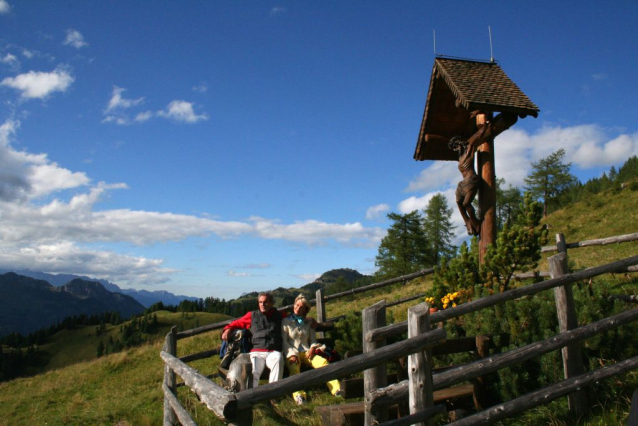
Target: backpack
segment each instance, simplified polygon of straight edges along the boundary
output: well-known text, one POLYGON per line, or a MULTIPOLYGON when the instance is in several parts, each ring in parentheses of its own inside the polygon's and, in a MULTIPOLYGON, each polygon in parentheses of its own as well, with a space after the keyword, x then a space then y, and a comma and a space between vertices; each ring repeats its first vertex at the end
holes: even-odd
POLYGON ((232 330, 229 334, 227 341, 222 340, 219 356, 221 360, 220 367, 226 369, 229 367, 231 362, 241 353, 248 353, 252 348, 250 341, 250 331, 242 329, 232 330))
POLYGON ((341 359, 341 357, 339 353, 335 350, 331 348, 324 345, 322 346, 324 347, 315 349, 314 353, 324 358, 330 363, 338 361, 342 360, 341 359))

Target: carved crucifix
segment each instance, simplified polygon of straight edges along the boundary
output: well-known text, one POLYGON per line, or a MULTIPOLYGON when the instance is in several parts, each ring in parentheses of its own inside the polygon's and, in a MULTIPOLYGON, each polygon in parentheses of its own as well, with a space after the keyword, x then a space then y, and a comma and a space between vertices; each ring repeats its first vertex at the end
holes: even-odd
POLYGON ((482 144, 489 142, 501 133, 517 122, 517 116, 513 114, 500 114, 490 122, 487 114, 482 111, 473 111, 470 115, 470 119, 476 119, 477 130, 467 141, 459 136, 451 137, 447 147, 458 154, 458 168, 464 178, 458 185, 456 191, 456 202, 463 218, 469 235, 480 235, 481 221, 477 217, 472 203, 479 189, 481 181, 474 168, 474 158, 476 152, 482 144))

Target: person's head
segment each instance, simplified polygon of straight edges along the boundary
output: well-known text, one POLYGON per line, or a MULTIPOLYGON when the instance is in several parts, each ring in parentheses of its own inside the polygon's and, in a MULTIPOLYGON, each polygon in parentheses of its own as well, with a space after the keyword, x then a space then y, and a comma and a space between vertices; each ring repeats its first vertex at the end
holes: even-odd
POLYGON ((468 142, 459 136, 454 136, 449 140, 448 144, 448 148, 460 154, 461 153, 467 148, 468 142))
POLYGON ((303 294, 296 297, 293 307, 293 311, 295 315, 304 317, 311 309, 311 305, 307 299, 303 294))
POLYGON ((274 302, 274 299, 271 293, 267 292, 263 292, 259 294, 258 299, 258 304, 260 312, 265 313, 269 311, 273 306, 274 302))

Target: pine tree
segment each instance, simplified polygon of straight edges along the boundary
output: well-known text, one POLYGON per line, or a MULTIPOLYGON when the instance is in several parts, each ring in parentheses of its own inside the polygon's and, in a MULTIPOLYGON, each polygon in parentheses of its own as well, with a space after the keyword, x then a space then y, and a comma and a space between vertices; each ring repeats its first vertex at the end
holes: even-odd
POLYGON ((404 215, 389 212, 388 218, 393 221, 386 236, 382 239, 376 259, 375 264, 378 268, 377 275, 384 277, 394 277, 408 274, 433 265, 433 256, 423 228, 422 218, 417 210, 404 215))
POLYGON ((563 191, 576 182, 577 180, 570 172, 571 163, 565 164, 563 161, 566 151, 562 148, 547 157, 542 159, 537 162, 532 162, 532 171, 525 181, 527 185, 526 189, 531 192, 533 198, 543 198, 543 217, 547 217, 548 209, 548 204, 555 200, 560 194, 563 191))
POLYGON ((97 356, 98 358, 104 355, 105 346, 102 340, 100 340, 98 344, 96 352, 97 352, 97 356))
POLYGON ((453 231, 455 227, 451 221, 453 209, 448 207, 447 201, 444 195, 439 193, 432 198, 424 210, 425 217, 424 224, 425 237, 431 246, 432 262, 436 265, 444 258, 450 258, 456 253, 456 247, 450 243, 454 237, 453 231))
POLYGON ((517 217, 520 213, 519 206, 523 198, 520 190, 516 187, 509 185, 507 189, 503 189, 505 182, 505 180, 501 178, 496 179, 496 211, 497 229, 498 231, 502 230, 505 225, 509 225, 515 222, 517 217))

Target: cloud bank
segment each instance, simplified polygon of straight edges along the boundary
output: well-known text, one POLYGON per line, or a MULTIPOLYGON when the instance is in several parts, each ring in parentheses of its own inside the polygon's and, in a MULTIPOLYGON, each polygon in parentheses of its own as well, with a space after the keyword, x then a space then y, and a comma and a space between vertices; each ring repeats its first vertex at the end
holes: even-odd
MULTIPOLYGON (((240 238, 278 239, 297 244, 315 245, 338 245, 354 247, 376 247, 385 231, 379 228, 366 228, 359 222, 339 224, 310 220, 286 224, 276 220, 256 216, 243 220, 224 221, 191 215, 124 209, 99 210, 99 203, 109 191, 128 189, 125 183, 93 183, 86 174, 65 169, 49 159, 46 154, 33 154, 13 149, 12 142, 21 123, 10 119, 0 126, 0 228, 0 268, 30 268, 52 273, 69 273, 84 274, 132 284, 163 283, 176 271, 162 266, 163 260, 120 254, 104 248, 105 244, 128 244, 141 247, 161 243, 180 241, 193 237, 226 239, 240 238), (61 197, 70 193, 67 199, 61 197)), ((244 269, 268 269, 268 263, 246 265, 244 269)), ((245 276, 245 272, 232 271, 232 276, 245 276)))

